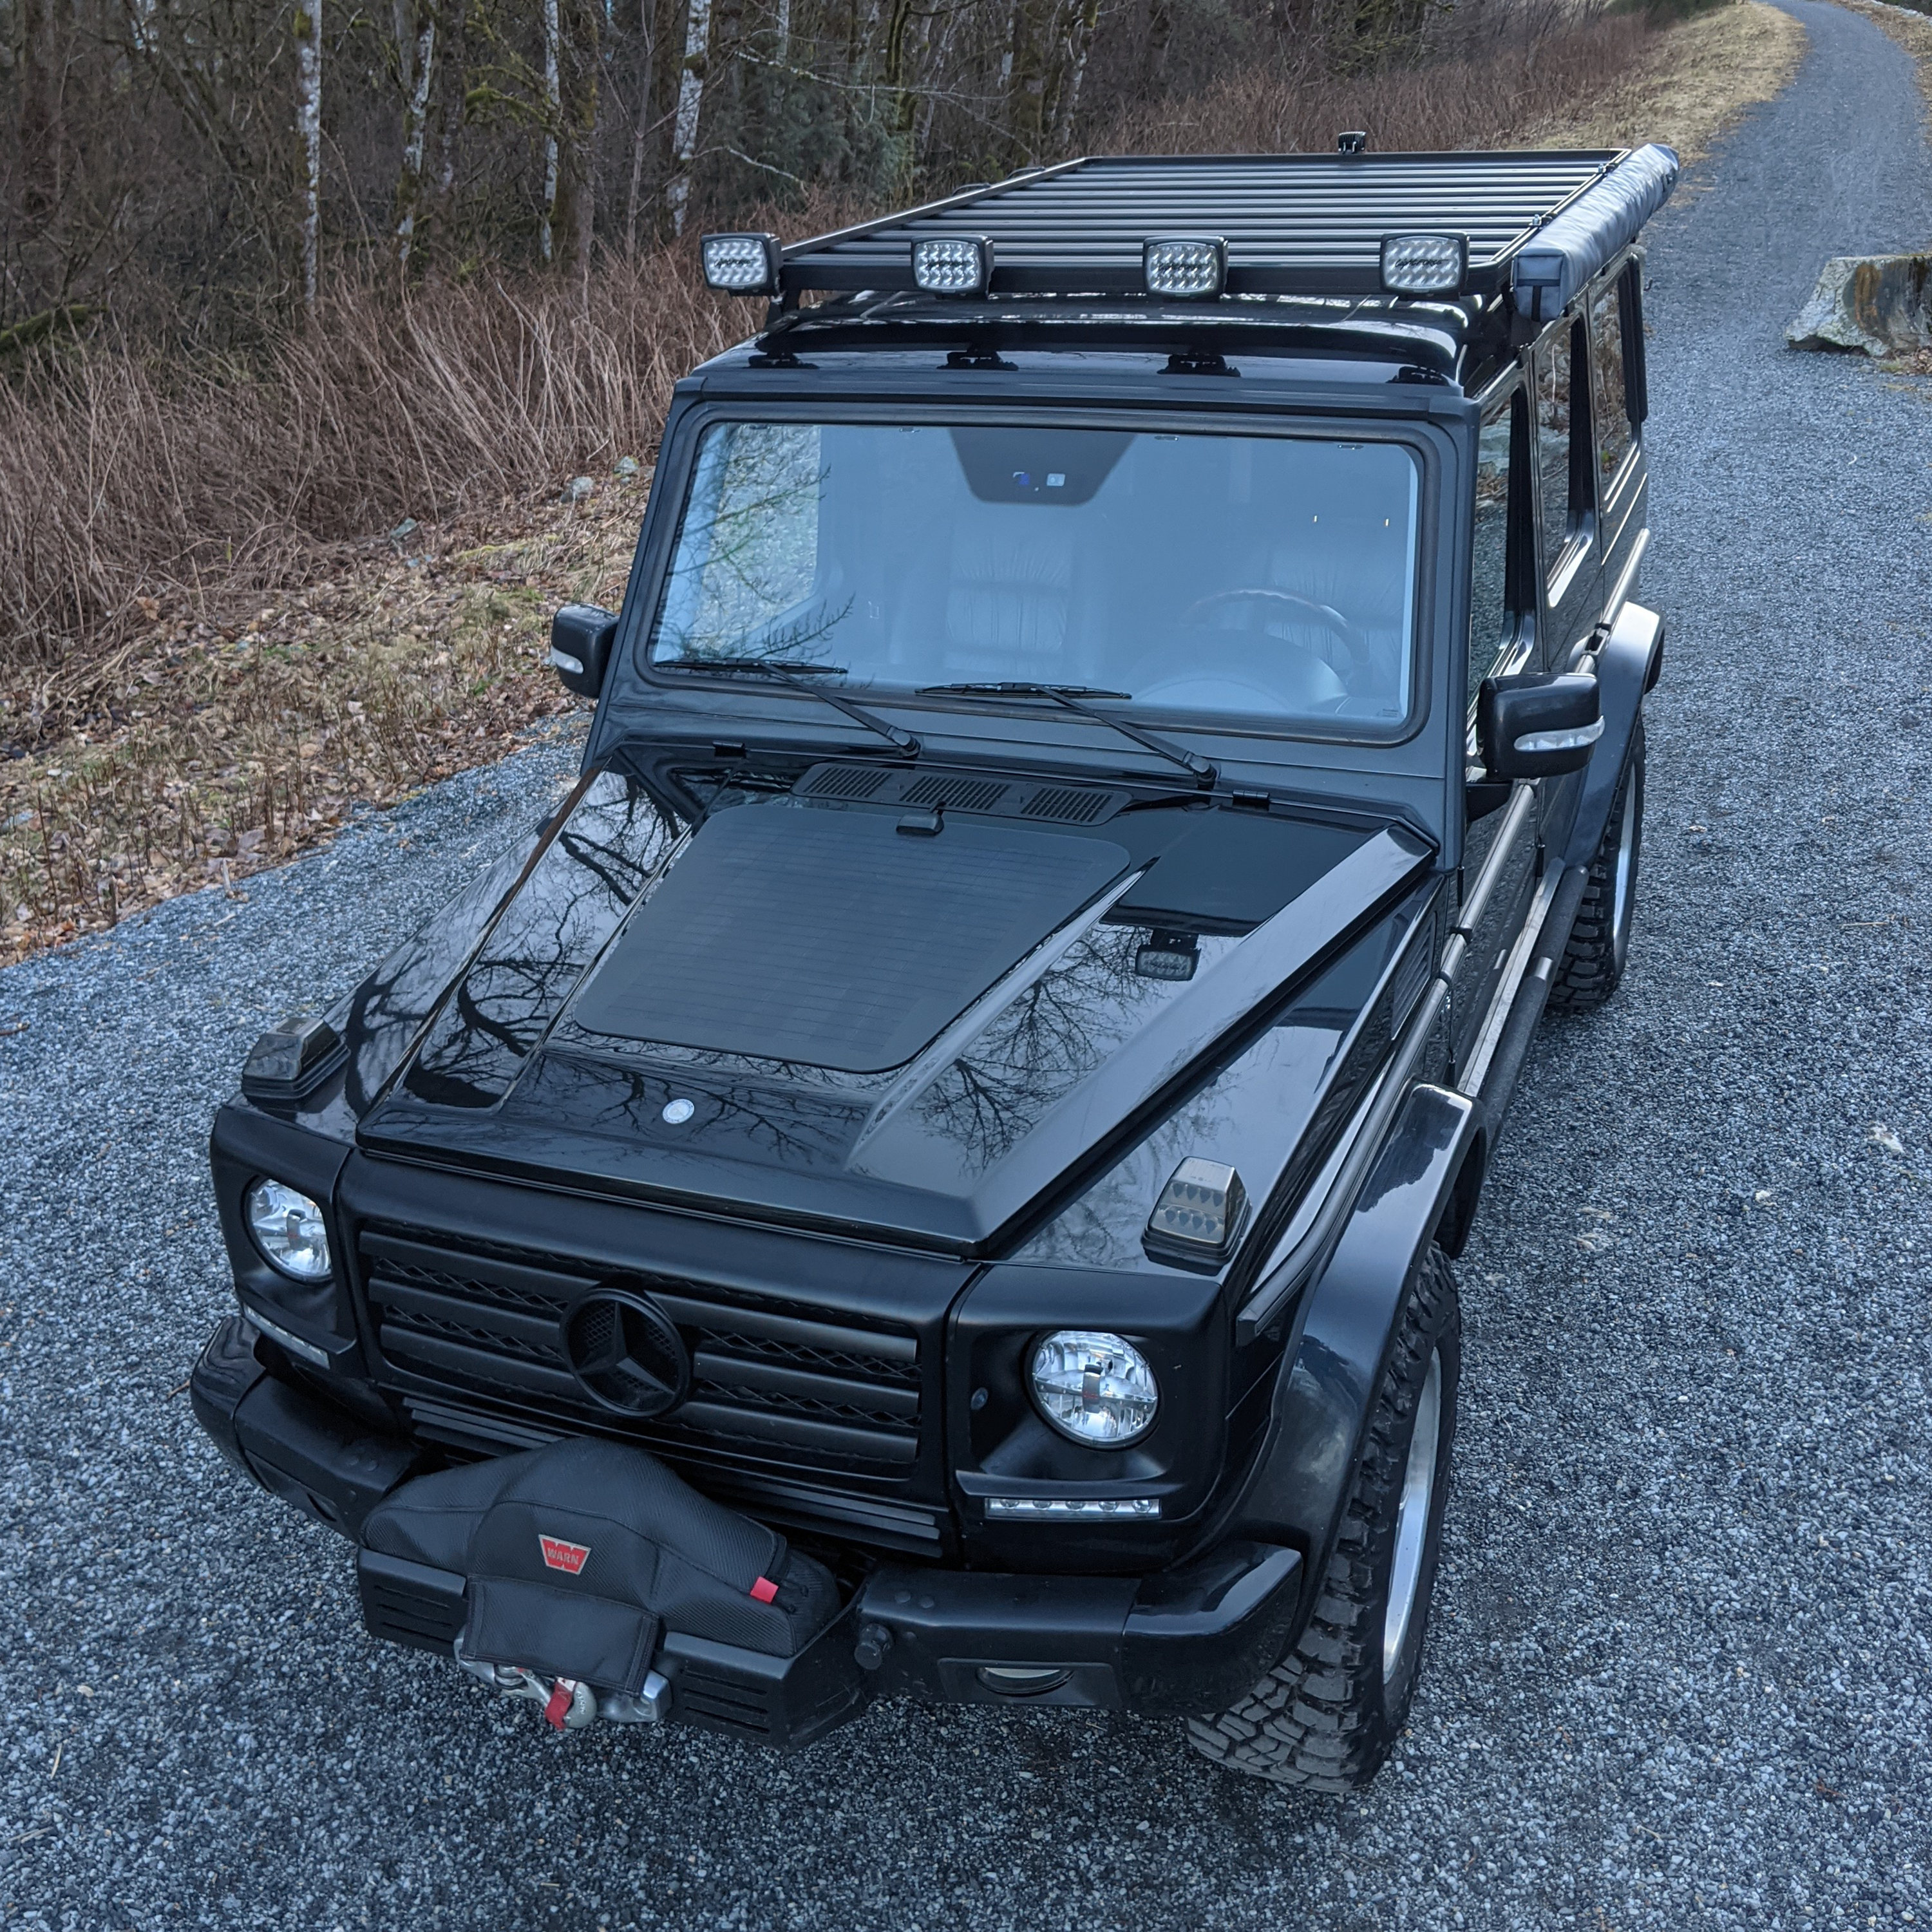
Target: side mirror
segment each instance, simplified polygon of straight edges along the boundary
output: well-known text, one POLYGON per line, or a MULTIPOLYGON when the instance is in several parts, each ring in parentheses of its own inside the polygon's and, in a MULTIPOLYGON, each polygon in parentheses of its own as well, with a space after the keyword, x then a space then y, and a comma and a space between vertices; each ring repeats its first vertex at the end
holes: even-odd
POLYGON ((1478 709, 1478 745, 1487 770, 1494 778, 1508 779, 1555 776, 1584 769, 1604 729, 1597 680, 1583 674, 1520 674, 1485 680, 1480 690, 1478 709))
POLYGON ((573 692, 594 700, 600 695, 619 622, 618 615, 596 605, 572 603, 562 607, 553 618, 548 663, 556 670, 564 686, 573 692))

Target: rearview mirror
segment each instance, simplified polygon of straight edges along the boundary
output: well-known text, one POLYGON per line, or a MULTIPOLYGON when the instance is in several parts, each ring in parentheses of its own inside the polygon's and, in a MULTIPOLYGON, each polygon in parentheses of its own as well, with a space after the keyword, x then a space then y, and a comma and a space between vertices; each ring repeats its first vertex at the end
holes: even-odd
POLYGON ((1478 710, 1478 746, 1488 771, 1495 778, 1508 779, 1553 776, 1582 770, 1604 729, 1596 678, 1581 674, 1520 674, 1486 680, 1480 688, 1478 710))
POLYGON ((593 604, 572 603, 560 608, 553 619, 548 661, 568 690, 595 700, 601 692, 619 620, 618 615, 593 604))

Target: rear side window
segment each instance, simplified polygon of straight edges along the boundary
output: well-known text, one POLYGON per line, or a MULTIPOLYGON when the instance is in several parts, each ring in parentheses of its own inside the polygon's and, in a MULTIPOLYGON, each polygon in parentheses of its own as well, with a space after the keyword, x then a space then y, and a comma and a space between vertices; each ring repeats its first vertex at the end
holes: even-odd
POLYGON ((1479 434, 1473 528, 1467 701, 1473 711, 1481 683, 1510 653, 1519 627, 1513 592, 1516 574, 1512 567, 1512 532, 1517 518, 1512 514, 1512 490, 1522 399, 1520 392, 1495 405, 1481 421, 1479 434))
POLYGON ((1626 303, 1621 298, 1622 282, 1606 287, 1592 305, 1589 332, 1595 415, 1597 460, 1600 478, 1606 483, 1617 473, 1633 446, 1636 434, 1630 416, 1624 334, 1626 303))
POLYGON ((1546 561, 1552 563, 1577 520, 1573 509, 1572 471, 1572 394, 1574 330, 1567 328, 1556 333, 1544 347, 1538 363, 1536 385, 1537 443, 1541 513, 1546 561))

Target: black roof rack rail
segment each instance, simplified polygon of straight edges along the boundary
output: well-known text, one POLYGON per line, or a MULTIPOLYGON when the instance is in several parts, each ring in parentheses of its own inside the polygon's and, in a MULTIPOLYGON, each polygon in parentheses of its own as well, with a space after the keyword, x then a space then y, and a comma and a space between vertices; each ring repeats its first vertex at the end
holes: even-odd
POLYGON ((1021 175, 784 248, 778 289, 789 304, 804 293, 913 290, 912 244, 932 238, 982 236, 994 244, 991 295, 1143 296, 1143 248, 1149 239, 1177 236, 1217 236, 1226 242, 1226 295, 1358 296, 1382 293, 1381 244, 1391 234, 1466 235, 1468 247, 1463 292, 1492 293, 1506 285, 1512 260, 1532 237, 1629 158, 1628 150, 1085 158, 1021 175))

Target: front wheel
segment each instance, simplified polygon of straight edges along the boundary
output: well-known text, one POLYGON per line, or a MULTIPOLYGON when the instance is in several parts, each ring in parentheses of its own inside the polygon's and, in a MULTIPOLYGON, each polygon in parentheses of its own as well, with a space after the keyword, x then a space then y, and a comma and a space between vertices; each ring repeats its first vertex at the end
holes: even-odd
POLYGON ((1189 1720, 1191 1746, 1227 1768, 1316 1790, 1340 1793, 1366 1786, 1388 1756, 1408 1714, 1432 1596, 1455 1423, 1460 1366, 1460 1302, 1446 1257, 1432 1245, 1412 1274, 1368 1424, 1364 1452, 1312 1617, 1292 1651, 1236 1706, 1215 1717, 1189 1720))

